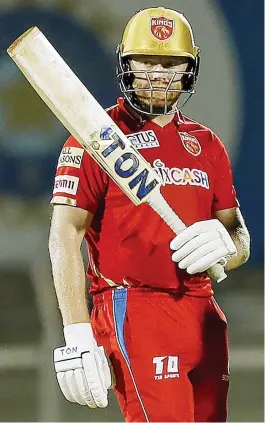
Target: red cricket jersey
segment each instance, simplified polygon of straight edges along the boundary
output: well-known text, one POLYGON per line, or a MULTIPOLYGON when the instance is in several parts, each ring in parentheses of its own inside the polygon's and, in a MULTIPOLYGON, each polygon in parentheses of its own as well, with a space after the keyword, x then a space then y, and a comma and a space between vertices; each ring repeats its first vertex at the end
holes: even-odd
MULTIPOLYGON (((105 173, 72 136, 66 141, 59 158, 55 180, 52 203, 72 205, 86 210, 94 215, 91 226, 85 236, 87 243, 89 258, 88 276, 92 282, 90 292, 94 294, 116 286, 152 288, 158 290, 164 290, 196 296, 209 296, 213 294, 211 282, 206 273, 193 275, 189 275, 178 267, 171 259, 172 252, 168 245, 175 235, 163 220, 146 204, 136 207, 113 181, 105 173)), ((237 203, 230 162, 224 146, 220 140, 211 130, 179 113, 175 114, 175 119, 163 128, 151 121, 141 122, 126 109, 123 99, 118 99, 118 104, 108 111, 110 116, 162 178, 161 192, 171 207, 187 226, 201 220, 211 219, 216 211, 236 207, 237 203)))

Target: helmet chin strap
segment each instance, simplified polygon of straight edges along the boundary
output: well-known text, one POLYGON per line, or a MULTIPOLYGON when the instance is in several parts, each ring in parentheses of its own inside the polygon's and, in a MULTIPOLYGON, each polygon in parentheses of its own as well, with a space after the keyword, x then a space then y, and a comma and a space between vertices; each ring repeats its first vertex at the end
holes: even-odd
POLYGON ((177 109, 180 110, 184 107, 191 97, 195 92, 195 89, 193 93, 186 93, 187 95, 187 97, 182 104, 179 104, 179 99, 182 97, 178 97, 180 98, 177 100, 177 109))

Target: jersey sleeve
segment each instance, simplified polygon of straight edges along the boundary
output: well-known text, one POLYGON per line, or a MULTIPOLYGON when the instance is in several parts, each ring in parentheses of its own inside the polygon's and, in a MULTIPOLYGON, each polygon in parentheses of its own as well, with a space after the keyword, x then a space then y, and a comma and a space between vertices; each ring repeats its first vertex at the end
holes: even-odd
POLYGON ((94 160, 72 136, 64 144, 59 157, 55 177, 51 204, 64 204, 78 207, 86 210, 95 215, 95 213, 106 192, 106 187, 108 182, 108 178, 106 174, 94 160))
POLYGON ((233 176, 231 167, 231 163, 227 152, 223 144, 218 137, 214 134, 216 148, 215 161, 214 165, 215 169, 215 175, 214 188, 212 210, 212 215, 217 211, 231 208, 239 206, 239 203, 237 199, 236 192, 235 188, 233 184, 233 176))

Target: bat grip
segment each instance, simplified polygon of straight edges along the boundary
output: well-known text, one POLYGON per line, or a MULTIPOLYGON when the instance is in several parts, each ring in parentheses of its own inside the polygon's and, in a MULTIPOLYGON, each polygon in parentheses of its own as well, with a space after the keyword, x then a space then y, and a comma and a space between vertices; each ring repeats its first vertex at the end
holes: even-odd
MULTIPOLYGON (((187 227, 182 221, 176 214, 166 201, 159 190, 153 190, 148 199, 147 198, 147 202, 158 214, 168 225, 177 236, 182 231, 187 227)), ((225 279, 227 276, 224 270, 224 268, 220 263, 216 263, 216 264, 210 267, 207 271, 209 277, 218 283, 225 279)))

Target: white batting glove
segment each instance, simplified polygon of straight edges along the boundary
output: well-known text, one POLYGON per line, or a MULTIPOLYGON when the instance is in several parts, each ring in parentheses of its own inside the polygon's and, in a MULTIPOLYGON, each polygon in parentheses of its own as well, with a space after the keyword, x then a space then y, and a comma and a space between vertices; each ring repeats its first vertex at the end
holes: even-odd
POLYGON ((73 402, 93 408, 99 407, 104 409, 108 404, 108 394, 107 390, 112 387, 111 378, 111 373, 109 363, 102 347, 98 347, 94 338, 90 323, 79 323, 66 326, 64 329, 64 334, 66 346, 61 347, 54 349, 54 363, 58 382, 62 392, 68 401, 73 402))
POLYGON ((200 273, 205 271, 215 264, 219 263, 225 266, 229 258, 233 255, 237 253, 236 247, 228 232, 221 222, 216 219, 212 219, 213 220, 200 221, 193 224, 184 230, 170 242, 170 248, 175 251, 172 255, 172 261, 177 262, 180 269, 185 269, 190 274, 200 273))

